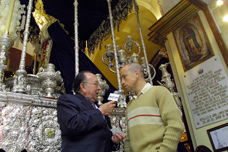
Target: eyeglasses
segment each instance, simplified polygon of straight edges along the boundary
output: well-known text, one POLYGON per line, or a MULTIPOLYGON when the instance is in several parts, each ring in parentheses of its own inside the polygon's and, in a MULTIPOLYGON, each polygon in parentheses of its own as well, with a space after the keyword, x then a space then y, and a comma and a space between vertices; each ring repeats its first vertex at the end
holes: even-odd
POLYGON ((82 82, 85 83, 89 83, 95 85, 96 87, 100 86, 99 82, 82 82))

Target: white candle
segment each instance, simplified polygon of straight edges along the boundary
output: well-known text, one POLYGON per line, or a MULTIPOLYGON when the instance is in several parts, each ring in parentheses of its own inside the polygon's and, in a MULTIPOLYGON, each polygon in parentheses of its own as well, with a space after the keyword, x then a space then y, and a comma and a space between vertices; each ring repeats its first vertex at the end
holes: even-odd
POLYGON ((5 33, 9 32, 10 25, 13 13, 14 8, 15 0, 11 0, 8 14, 5 28, 5 33))
POLYGON ((25 18, 26 20, 25 15, 22 16, 21 26, 21 30, 24 30, 25 22, 25 18))

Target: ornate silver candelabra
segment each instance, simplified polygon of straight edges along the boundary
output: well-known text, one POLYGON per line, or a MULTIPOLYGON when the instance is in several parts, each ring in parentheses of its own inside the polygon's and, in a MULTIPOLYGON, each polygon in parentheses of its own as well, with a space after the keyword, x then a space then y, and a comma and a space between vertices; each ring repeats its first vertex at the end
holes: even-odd
POLYGON ((113 59, 115 58, 114 54, 115 54, 114 46, 110 44, 107 44, 105 47, 107 51, 106 52, 102 54, 102 61, 107 67, 108 65, 109 70, 114 73, 117 73, 117 71, 113 70, 113 68, 117 69, 117 64, 118 62, 118 67, 122 68, 124 66, 129 63, 134 62, 139 62, 140 45, 135 41, 133 41, 133 37, 131 36, 127 36, 126 39, 125 46, 124 44, 124 49, 121 49, 122 47, 118 45, 116 46, 117 58, 117 62, 113 63, 113 59), (138 48, 138 52, 136 53, 132 53, 133 43, 136 44, 137 48, 138 48), (104 62, 107 61, 108 61, 108 63, 104 62), (103 56, 106 55, 105 57, 103 56))
POLYGON ((103 54, 101 58, 103 63, 108 67, 110 71, 117 74, 118 88, 118 90, 120 94, 120 102, 118 102, 118 106, 121 107, 126 107, 126 100, 124 91, 122 89, 120 77, 120 68, 121 68, 125 65, 132 62, 136 62, 140 63, 140 61, 145 70, 144 70, 146 81, 152 83, 152 79, 153 79, 155 75, 155 70, 152 65, 149 65, 148 62, 144 43, 143 39, 142 32, 139 21, 138 12, 138 7, 135 1, 133 1, 139 29, 142 45, 144 56, 145 57, 140 58, 139 54, 141 49, 139 44, 135 41, 134 41, 132 36, 127 36, 125 40, 124 49, 121 49, 121 46, 117 45, 116 45, 114 32, 113 19, 111 9, 111 3, 110 5, 111 0, 107 0, 109 12, 111 31, 113 44, 107 44, 105 47, 107 51, 103 54), (133 45, 137 45, 138 52, 136 53, 132 51, 133 47, 133 45), (151 78, 150 70, 150 66, 154 71, 154 76, 152 77, 151 78))

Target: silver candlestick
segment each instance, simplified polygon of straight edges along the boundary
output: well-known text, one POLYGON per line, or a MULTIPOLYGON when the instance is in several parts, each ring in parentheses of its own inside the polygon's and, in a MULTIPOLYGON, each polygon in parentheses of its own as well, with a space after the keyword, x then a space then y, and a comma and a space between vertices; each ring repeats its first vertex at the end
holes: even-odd
POLYGON ((7 66, 6 64, 5 66, 5 64, 7 57, 8 54, 7 53, 9 48, 13 46, 14 43, 12 39, 9 38, 9 35, 7 31, 5 35, 6 36, 0 37, 0 91, 4 91, 5 90, 5 86, 3 82, 3 73, 7 66))
POLYGON ((102 97, 106 94, 105 93, 109 88, 109 87, 105 80, 102 80, 101 77, 102 77, 101 74, 96 74, 96 76, 98 79, 101 90, 99 91, 98 98, 98 104, 101 105, 104 98, 102 97))
POLYGON ((166 84, 162 84, 167 88, 168 88, 170 92, 174 92, 174 86, 172 81, 171 80, 171 73, 170 75, 166 69, 169 64, 170 63, 164 63, 166 64, 161 64, 159 67, 159 68, 162 72, 162 78, 161 82, 163 82, 166 84))
POLYGON ((60 71, 55 72, 55 65, 51 63, 48 64, 44 67, 46 68, 40 68, 38 73, 37 74, 39 80, 41 84, 41 86, 46 93, 45 97, 50 98, 56 98, 53 96, 53 92, 54 93, 57 86, 58 85, 63 81, 63 80, 60 74, 61 74, 60 71))
MULTIPOLYGON (((169 89, 169 90, 171 93, 177 105, 181 112, 182 107, 182 104, 179 98, 179 97, 178 93, 174 91, 174 85, 171 79, 171 75, 172 74, 168 73, 167 69, 166 69, 169 64, 170 63, 164 63, 166 64, 161 64, 159 67, 159 68, 162 72, 162 78, 161 82, 158 81, 159 84, 162 85, 168 89, 169 89), (162 82, 164 83, 161 83, 162 82)), ((181 113, 182 115, 182 112, 181 113)))
POLYGON ((32 10, 32 6, 33 0, 29 0, 28 7, 28 9, 26 23, 24 35, 23 46, 22 50, 20 63, 19 68, 16 72, 15 74, 16 76, 14 80, 14 83, 13 92, 20 93, 25 93, 26 91, 25 92, 26 85, 26 81, 27 73, 25 69, 25 59, 26 55, 27 43, 29 35, 29 30, 31 15, 32 10))

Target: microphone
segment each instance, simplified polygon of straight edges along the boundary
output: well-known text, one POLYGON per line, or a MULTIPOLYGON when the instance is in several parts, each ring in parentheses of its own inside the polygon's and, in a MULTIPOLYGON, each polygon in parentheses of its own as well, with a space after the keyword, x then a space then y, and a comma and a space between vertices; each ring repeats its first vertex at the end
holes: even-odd
POLYGON ((113 101, 114 101, 118 102, 120 95, 119 91, 115 90, 117 91, 114 91, 114 93, 110 93, 108 99, 108 100, 113 101))

